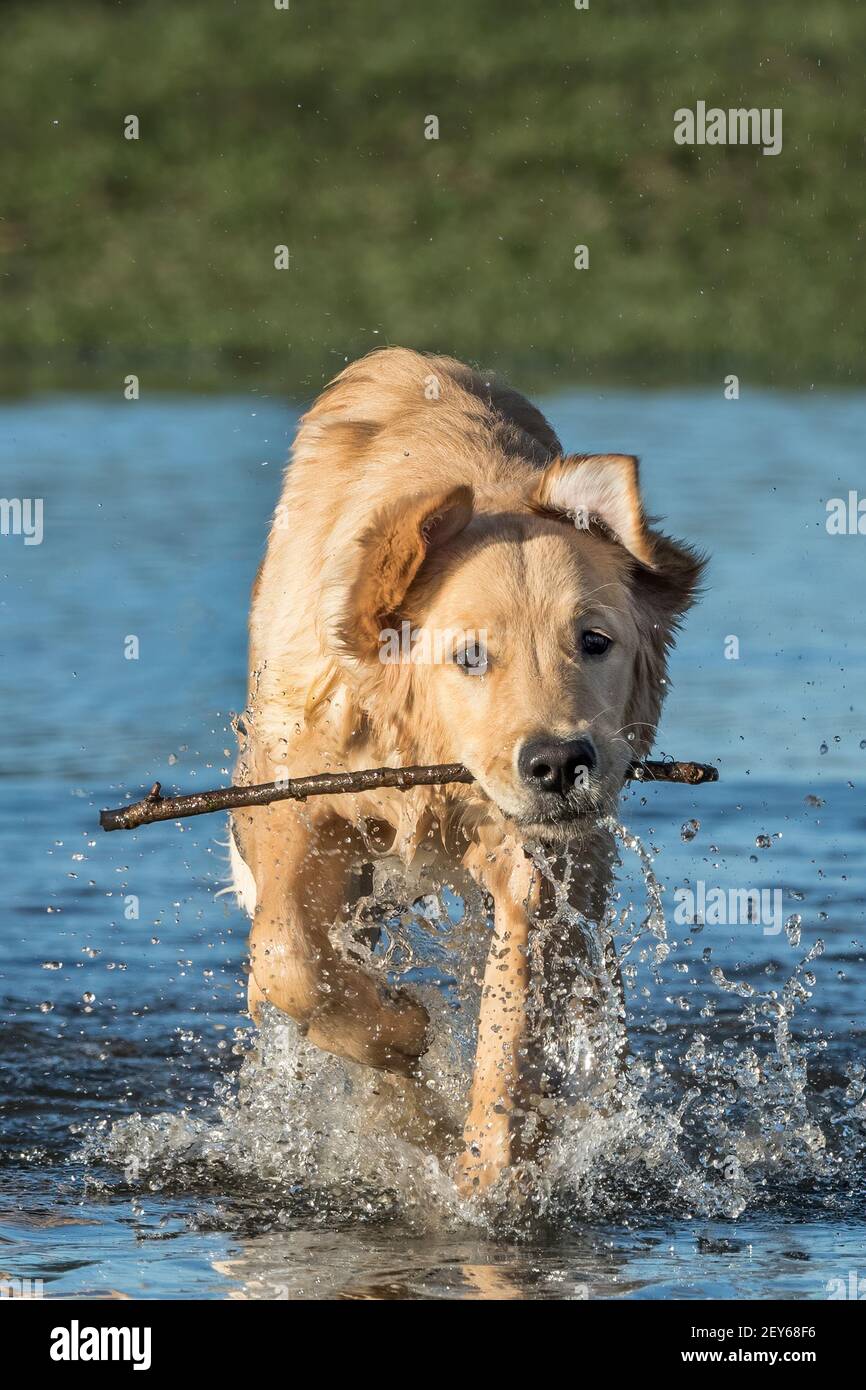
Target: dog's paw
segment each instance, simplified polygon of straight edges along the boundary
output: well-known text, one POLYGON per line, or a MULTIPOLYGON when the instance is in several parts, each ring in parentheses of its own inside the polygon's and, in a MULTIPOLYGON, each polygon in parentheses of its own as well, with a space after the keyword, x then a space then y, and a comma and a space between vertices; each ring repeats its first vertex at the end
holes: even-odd
POLYGON ((472 1107, 463 1131, 463 1151, 457 1159, 453 1179, 461 1197, 477 1197, 494 1185, 513 1164, 512 1114, 502 1105, 489 1105, 485 1102, 472 1107))
POLYGON ((306 1035, 309 1041, 320 1048, 368 1066, 410 1075, 427 1047, 429 1016, 423 1006, 402 991, 386 990, 375 978, 359 970, 346 973, 333 997, 318 1007, 309 1020, 306 1035))
POLYGON ((460 1194, 465 1198, 481 1195, 501 1178, 513 1162, 511 1124, 509 1113, 500 1105, 469 1114, 463 1136, 464 1148, 455 1165, 453 1179, 460 1194))
POLYGON ((466 1200, 481 1196, 501 1178, 508 1164, 508 1155, 502 1152, 485 1156, 477 1146, 472 1145, 463 1152, 457 1160, 453 1174, 453 1180, 459 1194, 466 1200))

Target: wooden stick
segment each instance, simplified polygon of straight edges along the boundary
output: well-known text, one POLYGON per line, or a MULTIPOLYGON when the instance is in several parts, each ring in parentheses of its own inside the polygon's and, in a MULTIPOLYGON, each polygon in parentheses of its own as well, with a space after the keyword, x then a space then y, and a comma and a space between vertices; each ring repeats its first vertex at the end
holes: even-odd
MULTIPOLYGON (((106 831, 127 830, 158 821, 179 819, 239 807, 256 806, 287 799, 304 800, 310 796, 355 793, 385 788, 404 790, 419 786, 474 782, 474 777, 461 763, 397 768, 384 767, 353 772, 330 773, 249 786, 236 786, 163 798, 160 783, 156 782, 143 800, 100 813, 100 825, 106 831)), ((718 770, 713 766, 692 762, 647 761, 632 764, 627 773, 627 780, 679 782, 694 785, 718 780, 718 770)))

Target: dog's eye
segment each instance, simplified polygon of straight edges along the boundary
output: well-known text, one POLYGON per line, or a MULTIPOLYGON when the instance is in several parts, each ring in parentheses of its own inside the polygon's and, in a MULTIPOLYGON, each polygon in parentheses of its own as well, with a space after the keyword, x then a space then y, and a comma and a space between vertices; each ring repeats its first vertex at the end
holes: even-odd
POLYGON ((582 649, 585 654, 596 656, 604 654, 611 645, 611 639, 603 633, 595 630, 587 630, 582 633, 581 643, 582 649))
POLYGON ((454 663, 467 675, 481 675, 487 672, 488 666, 488 657, 485 645, 480 641, 469 641, 455 652, 453 658, 454 663))

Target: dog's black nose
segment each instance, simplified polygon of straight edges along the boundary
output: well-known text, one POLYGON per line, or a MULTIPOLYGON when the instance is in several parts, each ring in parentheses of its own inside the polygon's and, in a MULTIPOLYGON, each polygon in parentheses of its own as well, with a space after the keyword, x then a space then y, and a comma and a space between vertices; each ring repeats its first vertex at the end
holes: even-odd
POLYGON ((587 738, 571 740, 531 740, 524 745, 519 756, 518 766, 523 780, 536 790, 565 796, 573 789, 581 775, 581 769, 585 769, 584 775, 591 773, 596 764, 596 755, 592 742, 587 738))

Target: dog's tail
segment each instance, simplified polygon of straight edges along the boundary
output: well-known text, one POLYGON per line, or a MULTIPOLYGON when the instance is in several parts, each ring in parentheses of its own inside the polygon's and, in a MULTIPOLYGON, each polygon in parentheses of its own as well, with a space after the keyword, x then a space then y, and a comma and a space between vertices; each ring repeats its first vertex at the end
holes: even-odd
POLYGON ((229 886, 220 892, 225 893, 234 893, 239 907, 252 919, 255 912, 257 897, 256 883, 252 872, 242 856, 233 822, 230 820, 229 843, 231 878, 229 886))

